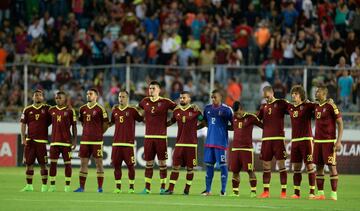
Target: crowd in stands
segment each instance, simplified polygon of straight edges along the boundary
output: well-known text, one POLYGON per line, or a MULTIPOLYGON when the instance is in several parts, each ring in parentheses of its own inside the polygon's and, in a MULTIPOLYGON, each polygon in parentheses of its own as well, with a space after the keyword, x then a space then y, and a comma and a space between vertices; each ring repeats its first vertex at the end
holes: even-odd
POLYGON ((78 107, 85 102, 85 89, 95 86, 102 92, 101 102, 111 107, 117 100, 116 95, 120 88, 125 85, 125 66, 112 67, 107 69, 88 68, 90 66, 123 64, 160 65, 180 66, 184 69, 170 68, 132 68, 132 90, 134 102, 146 95, 146 85, 150 80, 157 79, 164 85, 162 94, 176 101, 182 90, 192 91, 195 101, 208 102, 210 66, 215 65, 215 87, 224 88, 228 105, 235 100, 241 100, 244 91, 258 91, 243 89, 243 83, 252 83, 241 78, 239 73, 242 65, 256 65, 251 74, 257 74, 259 87, 265 84, 273 85, 277 97, 286 97, 292 85, 303 83, 303 69, 292 66, 308 66, 307 78, 309 99, 313 99, 315 85, 324 84, 329 88, 331 96, 341 107, 344 111, 360 111, 360 1, 355 0, 109 0, 3 0, 0 3, 0 119, 17 119, 19 115, 19 108, 23 107, 23 66, 17 65, 26 63, 55 65, 59 68, 29 65, 29 89, 42 88, 47 90, 47 99, 51 101, 55 90, 64 90, 69 93, 71 106, 78 107))

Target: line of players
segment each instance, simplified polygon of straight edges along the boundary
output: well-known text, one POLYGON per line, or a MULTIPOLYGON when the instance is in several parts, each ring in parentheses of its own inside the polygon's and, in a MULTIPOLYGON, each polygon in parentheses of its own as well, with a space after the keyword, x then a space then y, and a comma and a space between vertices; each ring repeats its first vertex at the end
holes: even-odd
MULTIPOLYGON (((97 103, 98 94, 96 89, 87 90, 88 103, 80 108, 79 119, 83 126, 79 155, 81 162, 79 178, 80 186, 75 192, 84 192, 89 159, 93 155, 96 164, 98 184, 98 192, 102 192, 104 174, 102 160, 103 134, 109 126, 115 125, 115 130, 112 154, 112 161, 116 186, 114 193, 121 193, 121 165, 123 160, 128 167, 129 193, 134 193, 135 163, 134 155, 135 121, 144 121, 146 126, 144 149, 146 163, 145 176, 145 187, 142 193, 146 194, 151 192, 151 183, 153 174, 154 158, 158 156, 161 186, 160 194, 172 194, 179 175, 180 166, 186 166, 187 172, 184 194, 188 195, 194 175, 193 169, 196 165, 197 143, 196 130, 205 126, 209 127, 205 144, 206 182, 206 190, 201 194, 210 195, 215 162, 219 164, 221 172, 221 195, 225 195, 227 178, 226 151, 228 147, 228 130, 234 130, 234 142, 230 153, 231 161, 233 196, 239 196, 239 173, 241 169, 249 173, 251 192, 251 197, 256 197, 256 178, 254 172, 254 163, 252 143, 252 132, 254 124, 264 129, 260 157, 263 161, 263 176, 264 192, 260 195, 261 199, 270 197, 271 160, 274 156, 278 162, 281 186, 281 198, 286 198, 287 173, 285 167, 286 154, 284 140, 284 115, 288 113, 291 117, 292 133, 291 161, 294 166, 294 186, 295 192, 292 198, 300 198, 301 173, 302 161, 306 164, 309 176, 310 192, 309 198, 325 199, 323 188, 324 178, 324 164, 329 165, 332 190, 331 199, 336 200, 337 179, 335 150, 341 147, 342 123, 340 112, 332 102, 326 99, 327 91, 326 87, 318 87, 316 94, 319 103, 312 103, 305 101, 305 93, 302 87, 296 85, 291 91, 293 104, 274 98, 272 87, 264 87, 264 96, 267 101, 260 109, 257 115, 246 113, 240 103, 236 102, 233 107, 235 113, 228 107, 222 104, 222 98, 219 91, 212 91, 212 104, 206 106, 202 115, 196 105, 191 104, 191 95, 184 91, 180 96, 180 105, 159 96, 160 84, 154 81, 149 86, 149 97, 144 98, 137 107, 128 105, 128 93, 124 91, 119 92, 119 105, 113 108, 110 123, 105 109, 97 103), (170 175, 169 188, 165 189, 167 174, 166 162, 167 156, 167 140, 166 127, 178 123, 178 134, 173 159, 173 170, 170 175), (315 114, 315 130, 314 151, 312 148, 311 117, 315 114), (319 194, 315 197, 315 170, 313 166, 313 158, 317 168, 316 180, 319 194), (172 118, 167 122, 167 115, 169 110, 173 110, 172 118), (338 127, 338 135, 336 139, 336 123, 338 127)), ((56 164, 61 153, 65 164, 65 191, 70 193, 71 167, 71 151, 76 145, 76 118, 74 110, 66 107, 66 93, 57 92, 55 99, 57 106, 51 107, 43 103, 43 92, 37 89, 33 96, 34 104, 25 108, 21 120, 21 132, 23 144, 25 145, 24 158, 27 168, 26 172, 27 184, 22 191, 33 191, 32 178, 34 173, 33 167, 36 157, 40 165, 43 184, 41 190, 42 191, 55 191, 56 164), (47 128, 52 123, 52 134, 50 148, 50 186, 48 190, 47 183, 46 155, 47 128), (26 126, 28 126, 28 131, 26 136, 26 126), (69 129, 72 128, 72 136, 69 129)))

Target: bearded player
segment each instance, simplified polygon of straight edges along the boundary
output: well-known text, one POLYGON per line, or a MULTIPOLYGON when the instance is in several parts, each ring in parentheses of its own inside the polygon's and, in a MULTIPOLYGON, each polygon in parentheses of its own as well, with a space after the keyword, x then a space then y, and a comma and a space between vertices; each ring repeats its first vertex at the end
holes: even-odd
POLYGON ((168 123, 168 127, 176 122, 177 122, 178 128, 176 143, 173 155, 173 169, 170 176, 169 187, 164 194, 173 194, 174 188, 179 176, 180 167, 186 167, 187 172, 186 177, 186 184, 182 194, 189 195, 190 189, 194 175, 193 169, 197 164, 197 125, 199 121, 202 121, 203 117, 200 111, 190 104, 191 102, 191 96, 189 92, 183 91, 180 95, 180 105, 175 108, 173 114, 172 119, 168 123))

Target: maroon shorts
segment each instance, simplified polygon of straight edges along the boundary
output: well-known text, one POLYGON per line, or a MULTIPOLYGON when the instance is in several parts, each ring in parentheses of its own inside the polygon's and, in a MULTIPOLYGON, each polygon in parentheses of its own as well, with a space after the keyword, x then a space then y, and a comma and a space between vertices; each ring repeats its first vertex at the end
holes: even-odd
POLYGON ((150 161, 154 160, 156 155, 157 155, 158 160, 165 160, 168 158, 167 149, 167 140, 165 139, 159 139, 149 138, 145 138, 144 145, 144 157, 145 161, 150 161))
POLYGON ((96 145, 80 144, 79 157, 82 158, 90 158, 92 154, 93 158, 102 158, 103 156, 103 145, 99 144, 96 145))
POLYGON ((47 164, 48 161, 46 145, 45 143, 39 143, 32 140, 28 140, 27 143, 27 144, 24 149, 25 160, 25 164, 28 165, 32 165, 35 163, 35 159, 37 159, 37 160, 40 165, 44 165, 47 164))
POLYGON ((334 143, 314 143, 313 160, 316 165, 336 165, 336 152, 334 143))
POLYGON ((254 171, 254 156, 253 151, 240 150, 230 151, 230 168, 232 172, 237 173, 239 173, 241 169, 242 170, 247 172, 248 171, 254 171))
POLYGON ((123 161, 125 162, 127 166, 130 166, 135 164, 134 149, 133 147, 123 146, 113 146, 112 148, 112 152, 111 157, 113 166, 121 166, 123 161))
POLYGON ((195 167, 197 164, 197 147, 188 147, 176 146, 174 151, 173 154, 173 166, 179 166, 191 168, 195 167))
POLYGON ((312 142, 309 140, 306 140, 302 141, 296 141, 291 143, 291 163, 301 163, 304 161, 305 164, 311 164, 313 160, 312 151, 312 142))
POLYGON ((276 160, 284 160, 287 158, 287 154, 285 148, 284 140, 269 140, 265 141, 262 141, 261 151, 260 155, 260 159, 264 161, 271 161, 274 156, 276 160))
POLYGON ((61 154, 64 161, 64 162, 68 162, 71 161, 71 156, 72 154, 71 147, 63 146, 51 146, 50 149, 50 158, 51 160, 55 160, 59 159, 59 155, 61 154))

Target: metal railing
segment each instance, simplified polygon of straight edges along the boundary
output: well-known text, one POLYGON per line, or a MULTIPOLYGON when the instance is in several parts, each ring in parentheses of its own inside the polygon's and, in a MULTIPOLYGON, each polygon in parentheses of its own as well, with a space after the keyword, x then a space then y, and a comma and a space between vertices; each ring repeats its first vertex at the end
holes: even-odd
MULTIPOLYGON (((135 64, 125 64, 94 66, 83 67, 79 66, 65 67, 61 66, 30 63, 26 64, 7 64, 7 75, 22 77, 16 81, 9 81, 15 77, 7 77, 0 87, 7 83, 10 95, 12 86, 22 86, 23 93, 20 105, 25 106, 31 102, 31 90, 40 87, 46 90, 46 99, 52 101, 55 91, 61 89, 69 93, 73 107, 85 102, 85 90, 90 87, 96 87, 100 89, 101 97, 100 102, 110 109, 117 100, 117 92, 120 88, 125 88, 130 94, 131 103, 137 103, 146 93, 146 85, 152 80, 159 80, 164 86, 162 94, 174 100, 179 96, 179 92, 185 89, 192 92, 194 102, 203 105, 209 103, 211 91, 215 89, 224 90, 225 96, 229 77, 234 77, 242 87, 242 93, 239 100, 244 104, 246 110, 252 112, 256 111, 262 100, 260 87, 265 84, 269 83, 274 86, 277 96, 290 99, 289 91, 292 85, 297 84, 303 85, 309 96, 313 101, 313 88, 320 83, 329 86, 329 94, 336 103, 340 102, 337 95, 337 82, 341 69, 333 67, 321 66, 280 66, 269 64, 258 66, 231 66, 225 65, 203 66, 191 66, 183 67, 172 65, 167 66, 159 65, 135 64)), ((360 97, 353 95, 358 98, 355 105, 351 100, 349 107, 343 110, 344 119, 352 123, 348 127, 360 128, 360 97)), ((347 68, 355 78, 360 76, 360 69, 347 68)), ((4 119, 10 122, 12 118, 4 119)))

